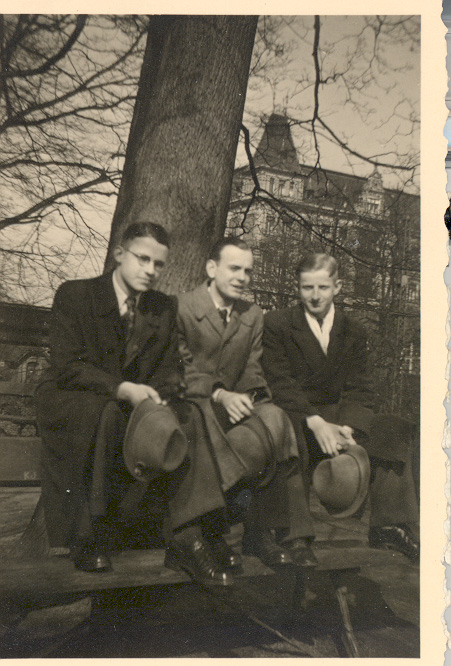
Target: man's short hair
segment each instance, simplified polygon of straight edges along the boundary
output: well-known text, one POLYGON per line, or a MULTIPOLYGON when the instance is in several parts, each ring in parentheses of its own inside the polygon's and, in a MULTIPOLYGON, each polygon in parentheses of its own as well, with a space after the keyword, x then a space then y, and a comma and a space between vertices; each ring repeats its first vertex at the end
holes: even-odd
POLYGON ((243 250, 251 250, 251 249, 247 242, 240 238, 231 236, 229 237, 225 237, 216 242, 212 247, 207 258, 216 262, 219 262, 222 251, 224 247, 231 245, 243 250))
POLYGON ((170 244, 168 232, 160 225, 152 222, 145 221, 133 223, 126 227, 122 235, 121 242, 122 245, 137 238, 150 237, 154 238, 158 243, 169 248, 170 244))
POLYGON ((306 272, 311 272, 324 269, 328 271, 330 277, 336 279, 338 276, 338 264, 334 257, 325 253, 312 253, 303 257, 298 264, 296 270, 296 275, 299 279, 301 273, 306 272))

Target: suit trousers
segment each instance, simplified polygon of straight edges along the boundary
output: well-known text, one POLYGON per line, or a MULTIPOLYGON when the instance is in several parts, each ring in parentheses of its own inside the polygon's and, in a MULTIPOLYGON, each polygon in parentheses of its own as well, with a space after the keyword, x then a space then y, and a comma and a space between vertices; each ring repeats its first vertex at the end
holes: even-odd
MULTIPOLYGON (((284 412, 273 404, 264 402, 255 406, 255 415, 245 420, 250 428, 254 427, 254 419, 264 423, 263 434, 259 427, 256 431, 263 438, 265 429, 271 443, 266 445, 262 442, 262 447, 271 459, 266 459, 258 477, 248 480, 248 485, 252 488, 253 496, 245 521, 246 530, 273 529, 282 530, 286 541, 298 538, 305 538, 313 536, 313 524, 306 495, 302 470, 295 446, 295 440, 288 418, 284 412)), ((213 403, 213 408, 226 436, 233 430, 225 410, 219 405, 213 403)), ((228 493, 233 494, 233 486, 228 493)), ((248 466, 252 466, 249 461, 248 466)))
MULTIPOLYGON (((188 442, 188 454, 182 464, 173 472, 161 474, 157 479, 149 484, 134 480, 125 467, 122 451, 122 444, 131 407, 110 401, 103 410, 93 450, 92 461, 86 472, 87 495, 90 517, 95 520, 111 515, 125 517, 138 510, 138 505, 143 502, 149 506, 156 505, 166 513, 165 528, 165 539, 170 540, 173 530, 198 519, 203 515, 219 509, 225 510, 225 499, 218 478, 214 462, 209 452, 207 440, 196 417, 196 412, 189 404, 180 402, 174 409, 188 442)), ((81 533, 86 533, 86 527, 82 528, 81 533)), ((83 512, 83 522, 87 515, 83 512)), ((152 433, 148 433, 151 442, 152 433)))

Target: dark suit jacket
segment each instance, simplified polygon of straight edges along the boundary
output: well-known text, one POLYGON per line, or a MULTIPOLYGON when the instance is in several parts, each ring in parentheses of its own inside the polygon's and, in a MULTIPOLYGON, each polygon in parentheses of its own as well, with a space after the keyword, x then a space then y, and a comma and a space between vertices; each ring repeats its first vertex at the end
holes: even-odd
POLYGON ((412 423, 395 415, 374 414, 371 371, 368 367, 367 337, 364 327, 336 307, 327 356, 309 327, 302 305, 268 313, 265 317, 263 340, 263 366, 275 403, 284 409, 290 417, 295 429, 301 449, 306 443, 301 441, 305 432, 305 417, 318 414, 329 421, 355 428, 357 441, 364 445, 370 455, 384 459, 406 461, 409 456, 412 434, 412 423))
POLYGON ((95 278, 66 282, 57 291, 53 305, 50 338, 50 351, 51 365, 36 392, 38 422, 43 442, 43 498, 50 541, 52 546, 66 546, 76 529, 74 524, 85 495, 85 472, 102 412, 108 401, 115 399, 117 387, 124 380, 152 385, 164 398, 177 391, 181 381, 180 364, 177 346, 176 309, 174 300, 154 290, 141 294, 132 339, 126 348, 124 331, 112 282, 112 274, 95 278))
POLYGON ((331 422, 349 425, 361 434, 360 443, 364 444, 371 456, 375 453, 370 439, 374 421, 371 379, 368 367, 367 338, 364 327, 336 308, 334 322, 331 332, 327 357, 309 326, 302 306, 298 306, 268 313, 265 317, 263 341, 263 367, 276 404, 283 408, 289 415, 297 433, 299 447, 303 457, 307 457, 306 440, 310 441, 310 431, 306 429, 305 418, 316 413, 331 422))
POLYGON ((265 318, 263 342, 263 367, 276 403, 288 412, 296 412, 304 417, 322 412, 320 406, 346 401, 356 407, 355 419, 358 419, 358 407, 373 408, 373 397, 370 374, 367 365, 367 342, 365 329, 336 308, 327 357, 309 326, 302 307, 296 306, 282 310, 268 313, 265 318))

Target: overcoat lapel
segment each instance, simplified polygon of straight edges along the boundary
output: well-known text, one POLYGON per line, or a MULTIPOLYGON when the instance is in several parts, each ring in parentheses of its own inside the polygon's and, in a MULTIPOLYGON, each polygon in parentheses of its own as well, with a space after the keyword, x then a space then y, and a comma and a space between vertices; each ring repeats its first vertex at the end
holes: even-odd
POLYGON ((224 324, 212 300, 212 306, 208 308, 205 313, 205 316, 208 320, 218 335, 222 338, 224 334, 225 330, 224 324))
POLYGON ((230 322, 224 331, 223 343, 230 340, 239 330, 241 326, 249 327, 253 326, 253 320, 249 314, 249 303, 237 300, 232 310, 230 322))
POLYGON ((208 283, 205 282, 197 288, 194 293, 195 298, 194 303, 194 310, 196 318, 200 321, 204 318, 208 320, 211 326, 217 334, 218 336, 223 337, 225 333, 225 329, 223 321, 220 316, 208 290, 208 283))
POLYGON ((335 310, 334 322, 331 330, 327 357, 328 361, 328 365, 336 366, 344 355, 344 352, 348 346, 352 344, 352 338, 346 333, 345 320, 343 313, 339 310, 335 310))
POLYGON ((94 309, 98 319, 98 325, 99 335, 102 339, 102 346, 106 349, 115 349, 122 345, 124 341, 124 336, 123 327, 119 312, 117 300, 112 281, 112 272, 102 276, 94 284, 93 291, 94 309))

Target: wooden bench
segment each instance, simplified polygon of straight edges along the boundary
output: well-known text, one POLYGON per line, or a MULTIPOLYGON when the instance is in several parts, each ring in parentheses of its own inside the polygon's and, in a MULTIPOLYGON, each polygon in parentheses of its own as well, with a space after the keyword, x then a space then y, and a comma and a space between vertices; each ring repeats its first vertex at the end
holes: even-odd
MULTIPOLYGON (((30 524, 0 563, 0 596, 11 616, 22 615, 32 609, 51 603, 59 603, 85 595, 99 600, 103 592, 191 582, 185 573, 170 571, 163 566, 164 549, 129 550, 113 553, 113 571, 99 575, 77 571, 68 557, 49 557, 48 549, 40 552, 35 549, 34 538, 44 530, 43 515, 39 502, 30 524)), ((347 656, 358 657, 359 653, 350 617, 345 579, 347 574, 359 572, 362 563, 367 563, 371 558, 377 563, 387 557, 386 553, 370 550, 363 540, 339 543, 329 540, 315 542, 315 552, 320 563, 314 574, 292 567, 293 606, 298 610, 308 608, 306 592, 311 575, 324 575, 329 581, 337 602, 342 624, 341 631, 343 643, 347 656)), ((0 486, 19 489, 28 486, 38 486, 40 482, 40 438, 35 434, 26 436, 18 434, 0 437, 0 453, 2 461, 0 479, 0 486)), ((0 413, 0 423, 6 422, 18 427, 33 424, 33 419, 29 414, 22 416, 19 407, 31 399, 34 387, 30 385, 0 382, 0 398, 8 397, 7 404, 12 405, 16 399, 14 413, 0 413)), ((274 571, 264 566, 257 558, 243 557, 243 572, 238 576, 237 585, 227 592, 227 599, 233 599, 234 591, 249 578, 274 575, 274 571)), ((240 551, 240 533, 235 528, 230 535, 230 544, 240 551)), ((262 624, 256 616, 248 613, 254 622, 262 624)), ((283 575, 289 575, 288 568, 283 575)))

